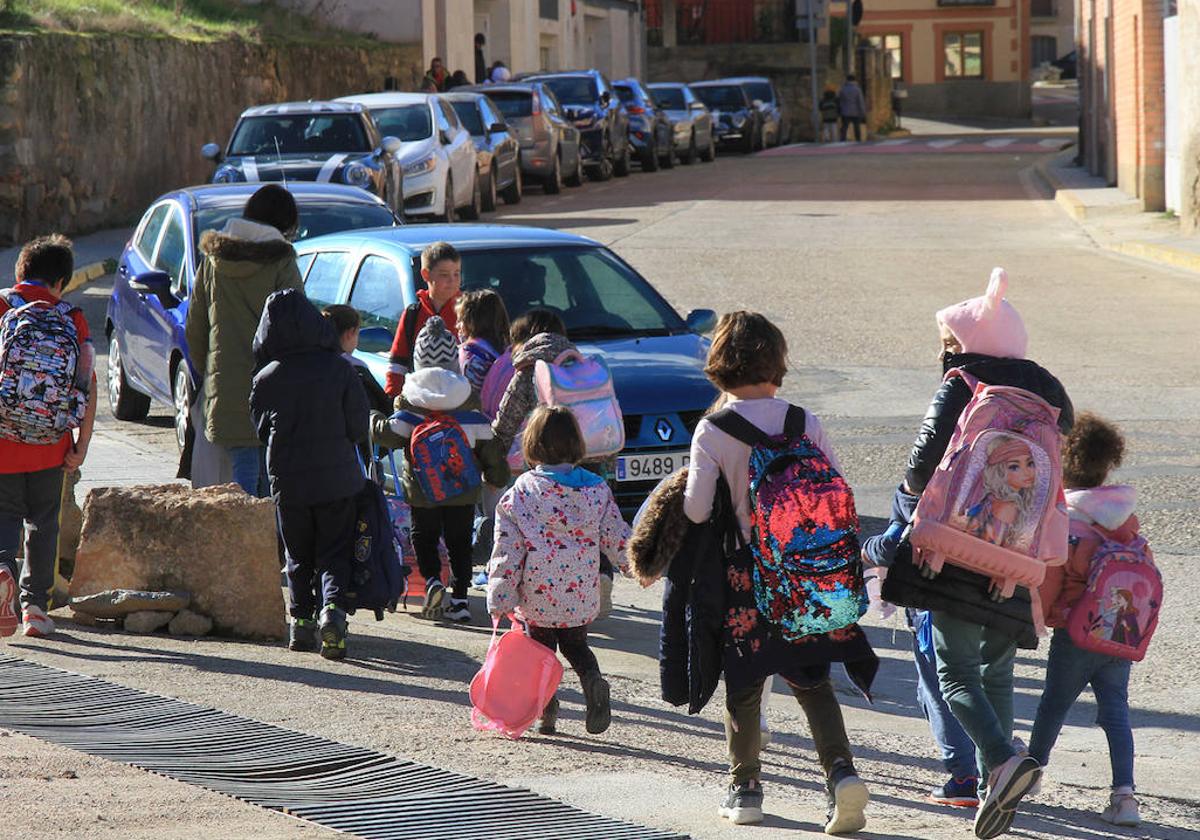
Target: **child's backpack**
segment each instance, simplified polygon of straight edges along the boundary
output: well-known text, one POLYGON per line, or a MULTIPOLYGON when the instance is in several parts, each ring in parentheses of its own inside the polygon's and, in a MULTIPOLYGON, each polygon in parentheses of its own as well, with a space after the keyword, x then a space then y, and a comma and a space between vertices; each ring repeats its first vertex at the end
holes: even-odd
MULTIPOLYGON (((955 369, 946 376, 961 376, 975 391, 960 417, 945 453, 914 511, 910 541, 915 550, 914 562, 939 573, 945 561, 991 578, 1002 597, 1010 597, 1018 584, 1034 590, 1044 580, 1045 566, 1065 563, 1069 524, 1062 482, 1058 410, 1039 396, 1021 388, 987 385, 955 369)), ((1036 622, 1041 609, 1034 608, 1036 622)))
POLYGON ((555 695, 563 673, 563 666, 553 651, 526 635, 514 622, 512 628, 497 640, 499 618, 493 618, 493 634, 485 662, 470 684, 469 695, 472 705, 472 724, 478 730, 495 730, 512 739, 518 739, 531 724, 540 717, 547 704, 555 695))
POLYGON ((782 434, 771 437, 728 407, 708 417, 708 422, 751 447, 749 467, 752 527, 753 587, 757 609, 789 643, 807 636, 823 634, 854 624, 867 611, 868 599, 862 573, 856 509, 851 489, 822 451, 805 435, 806 415, 802 408, 789 405, 782 434))
POLYGON ((1162 577, 1153 560, 1152 554, 1145 539, 1139 536, 1127 544, 1103 538, 1093 554, 1086 588, 1069 612, 1067 626, 1072 641, 1080 648, 1105 655, 1136 661, 1143 659, 1152 636, 1157 626, 1163 593, 1162 577))
POLYGON ((553 362, 537 361, 535 365, 534 382, 539 404, 550 406, 560 405, 568 408, 576 418, 585 444, 585 461, 618 454, 625 445, 624 423, 622 413, 616 397, 611 374, 605 361, 597 356, 585 356, 575 349, 569 349, 560 354, 553 362))
POLYGON ((366 478, 362 489, 356 498, 356 520, 350 578, 345 593, 349 613, 361 608, 373 611, 377 620, 382 620, 384 609, 392 608, 404 593, 406 580, 409 570, 403 563, 397 549, 388 502, 381 487, 373 480, 366 478))
POLYGON ((491 420, 495 420, 498 414, 500 404, 509 383, 515 375, 515 370, 513 366, 511 348, 496 358, 489 368, 481 386, 481 412, 491 420))
POLYGON ((10 290, 0 293, 11 308, 0 318, 0 437, 29 444, 52 444, 60 440, 65 432, 80 425, 87 410, 89 381, 79 383, 81 349, 76 326, 72 316, 76 308, 65 302, 26 301, 10 290))
POLYGON ((459 359, 462 375, 466 378, 473 388, 482 391, 482 387, 487 375, 499 356, 490 343, 480 337, 468 341, 460 345, 459 359))
POLYGON ((467 437, 460 424, 452 415, 440 412, 431 412, 414 428, 409 447, 409 464, 416 481, 426 499, 435 504, 440 504, 476 490, 483 483, 479 467, 467 437))

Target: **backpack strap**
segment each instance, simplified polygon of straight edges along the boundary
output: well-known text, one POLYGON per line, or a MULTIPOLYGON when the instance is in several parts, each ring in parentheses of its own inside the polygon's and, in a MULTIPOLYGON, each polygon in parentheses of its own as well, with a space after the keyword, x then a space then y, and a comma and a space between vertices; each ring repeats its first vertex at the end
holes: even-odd
POLYGON ((417 322, 421 305, 418 301, 407 306, 402 313, 399 326, 405 337, 407 350, 405 357, 392 360, 401 362, 411 373, 413 365, 413 359, 415 355, 415 349, 414 344, 417 332, 417 322))
POLYGON ((795 438, 803 436, 806 430, 806 412, 802 407, 789 404, 784 423, 784 432, 787 437, 791 438, 795 438))
POLYGON ((751 447, 770 444, 770 437, 751 422, 740 415, 731 408, 725 408, 705 418, 712 425, 739 441, 751 447))

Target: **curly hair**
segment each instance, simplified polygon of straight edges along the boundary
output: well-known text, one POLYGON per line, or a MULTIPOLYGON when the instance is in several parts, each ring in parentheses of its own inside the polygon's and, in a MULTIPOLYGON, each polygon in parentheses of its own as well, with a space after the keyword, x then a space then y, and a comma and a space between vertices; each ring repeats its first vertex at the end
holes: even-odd
POLYGON ((1098 487, 1105 482, 1110 471, 1120 466, 1124 457, 1125 439, 1116 426, 1089 411, 1076 416, 1074 426, 1066 439, 1063 451, 1063 482, 1065 487, 1074 489, 1098 487))

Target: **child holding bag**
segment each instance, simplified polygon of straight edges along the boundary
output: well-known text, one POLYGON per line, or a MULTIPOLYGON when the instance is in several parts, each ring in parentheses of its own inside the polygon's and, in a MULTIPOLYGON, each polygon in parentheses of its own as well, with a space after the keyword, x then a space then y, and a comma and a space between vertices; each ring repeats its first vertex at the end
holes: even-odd
MULTIPOLYGON (((521 440, 525 461, 531 466, 501 498, 496 510, 495 545, 488 571, 487 604, 494 618, 513 612, 530 637, 554 651, 559 648, 580 678, 586 702, 586 731, 591 734, 603 733, 611 723, 610 689, 587 642, 588 627, 598 614, 601 553, 624 570, 629 529, 604 478, 578 466, 584 456, 584 444, 576 419, 566 407, 542 407, 535 410, 521 440)), ((556 696, 547 704, 537 730, 543 734, 554 734, 559 704, 556 696)))

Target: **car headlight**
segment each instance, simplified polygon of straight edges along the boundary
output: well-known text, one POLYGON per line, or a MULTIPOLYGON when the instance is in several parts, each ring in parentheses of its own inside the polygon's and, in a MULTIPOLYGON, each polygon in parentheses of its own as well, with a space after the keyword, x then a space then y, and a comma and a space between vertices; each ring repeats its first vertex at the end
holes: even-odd
POLYGON ((224 164, 217 169, 211 182, 220 184, 225 183, 234 183, 243 180, 242 174, 238 168, 228 164, 224 164))
POLYGON ((370 183, 370 172, 367 167, 360 163, 351 163, 343 169, 342 175, 342 179, 346 184, 362 188, 366 188, 370 183))
POLYGON ((435 166, 435 159, 432 154, 404 166, 404 173, 407 175, 419 175, 431 171, 435 166))

